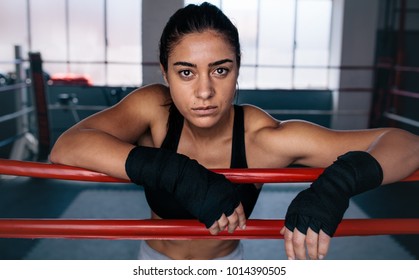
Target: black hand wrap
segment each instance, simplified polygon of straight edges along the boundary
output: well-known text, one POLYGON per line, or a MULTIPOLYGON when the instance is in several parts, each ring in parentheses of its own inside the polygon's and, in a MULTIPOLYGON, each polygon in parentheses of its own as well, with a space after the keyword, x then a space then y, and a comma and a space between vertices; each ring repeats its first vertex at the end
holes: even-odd
POLYGON ((131 150, 127 158, 125 166, 126 172, 131 181, 146 188, 163 189, 171 194, 194 216, 208 228, 217 220, 220 218, 223 213, 227 216, 231 215, 240 202, 235 186, 224 176, 213 172, 200 165, 196 160, 192 160, 186 156, 164 149, 138 146, 131 150))
POLYGON ((349 205, 350 198, 355 195, 377 187, 381 185, 383 178, 383 172, 381 166, 369 153, 360 151, 349 152, 341 156, 319 176, 308 189, 301 191, 292 202, 289 207, 285 219, 285 226, 292 231, 296 228, 301 232, 306 234, 308 227, 317 233, 322 230, 328 235, 332 237, 342 219, 345 212, 349 205))

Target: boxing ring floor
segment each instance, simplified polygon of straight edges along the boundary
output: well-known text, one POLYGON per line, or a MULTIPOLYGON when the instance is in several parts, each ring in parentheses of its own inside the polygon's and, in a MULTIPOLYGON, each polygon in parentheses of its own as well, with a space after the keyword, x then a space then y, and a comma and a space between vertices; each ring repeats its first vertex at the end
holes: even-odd
MULTIPOLYGON (((142 188, 132 184, 83 182, 18 177, 13 179, 0 179, 0 218, 7 218, 121 219, 149 219, 149 210, 142 188)), ((40 259, 44 260, 55 259, 64 260, 93 259, 97 260, 122 259, 135 259, 141 241, 131 240, 54 239, 53 239, 0 239, 0 259, 40 259)), ((417 202, 419 195, 418 182, 405 182, 385 186, 355 197, 346 213, 344 218, 419 218, 419 206, 417 202)), ((333 237, 328 259, 372 259, 376 260, 387 259, 419 259, 419 235, 399 235, 389 236, 333 237)), ((288 205, 296 194, 308 185, 295 184, 265 184, 251 218, 258 219, 283 219, 288 205)), ((282 239, 265 239, 261 240, 242 240, 245 251, 245 259, 286 259, 282 239)))

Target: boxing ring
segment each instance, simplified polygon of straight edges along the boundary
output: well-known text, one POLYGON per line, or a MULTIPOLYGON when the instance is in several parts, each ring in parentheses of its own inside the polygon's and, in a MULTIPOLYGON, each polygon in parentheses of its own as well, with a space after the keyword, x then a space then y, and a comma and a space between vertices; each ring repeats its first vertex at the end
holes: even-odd
MULTIPOLYGON (((39 178, 107 183, 128 183, 130 182, 110 177, 100 173, 73 167, 43 163, 47 158, 51 141, 48 114, 48 110, 78 109, 75 104, 68 104, 68 99, 64 100, 66 104, 47 104, 43 79, 42 62, 40 54, 31 54, 29 61, 32 69, 33 75, 31 83, 24 82, 23 63, 27 62, 22 58, 21 47, 15 46, 15 71, 17 75, 16 84, 0 87, 0 92, 15 92, 19 107, 19 111, 0 116, 0 123, 16 119, 18 133, 0 141, 0 147, 15 141, 10 158, 25 159, 23 151, 28 151, 38 157, 35 162, 0 159, 0 174, 6 175, 39 178), (33 135, 30 125, 31 116, 36 110, 37 116, 38 139, 33 135), (28 105, 28 91, 30 86, 37 92, 34 104, 28 105)), ((284 220, 248 220, 246 230, 236 230, 232 235, 225 231, 216 236, 212 236, 204 226, 196 221, 188 220, 112 220, 74 219, 70 220, 60 219, 0 219, 0 238, 61 238, 84 239, 279 239, 283 237, 278 233, 284 224, 284 220)), ((314 181, 324 169, 317 168, 283 169, 220 169, 212 171, 224 174, 230 180, 237 183, 305 183, 314 181)), ((349 219, 343 220, 334 236, 396 235, 401 234, 419 234, 419 219, 349 219)), ((271 114, 302 114, 333 115, 335 111, 321 110, 267 110, 271 114)), ((385 112, 386 117, 415 127, 419 127, 418 121, 385 112)), ((393 88, 390 94, 418 98, 419 94, 393 88)), ((419 171, 418 171, 401 181, 419 181, 419 171)), ((339 89, 339 91, 370 91, 370 89, 339 89)), ((392 70, 391 66, 379 64, 378 69, 392 70)), ((417 68, 401 69, 396 71, 418 71, 417 68)), ((341 66, 342 71, 348 68, 341 66)), ((371 71, 375 67, 368 67, 371 71)), ((350 114, 355 112, 342 112, 350 114)))
MULTIPOLYGON (((158 220, 152 219, 138 220, 108 219, 104 220, 86 219, 0 219, 0 238, 59 238, 82 239, 132 239, 136 240, 155 239, 187 240, 194 239, 280 239, 284 237, 278 233, 284 224, 284 220, 272 219, 251 219, 247 221, 245 230, 238 229, 232 234, 224 231, 215 236, 210 234, 208 230, 200 223, 194 220, 158 220)), ((0 159, 0 174, 36 178, 111 183, 129 183, 129 181, 111 177, 104 174, 80 168, 46 163, 0 159)), ((314 181, 324 169, 318 168, 283 168, 281 169, 213 169, 213 171, 224 175, 231 181, 237 183, 301 183, 314 181)), ((412 218, 404 219, 344 219, 338 227, 335 236, 360 236, 383 235, 419 234, 419 219, 412 218)), ((401 181, 403 182, 419 181, 419 170, 401 181)))

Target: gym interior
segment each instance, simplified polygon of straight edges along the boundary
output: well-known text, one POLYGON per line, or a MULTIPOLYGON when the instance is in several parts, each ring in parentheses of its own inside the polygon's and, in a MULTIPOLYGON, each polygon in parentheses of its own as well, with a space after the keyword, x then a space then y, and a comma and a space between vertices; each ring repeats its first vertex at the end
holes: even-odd
MULTIPOLYGON (((279 120, 301 119, 338 130, 398 127, 419 135, 419 0, 244 0, 211 0, 233 20, 240 32, 243 55, 236 103, 257 105, 279 120)), ((154 83, 163 83, 158 57, 158 40, 165 23, 172 13, 188 4, 202 1, 164 0, 41 0, 0 1, 0 112, 0 159, 47 163, 50 151, 60 134, 82 119, 116 104, 135 88, 154 83)), ((72 181, 0 174, 0 219, 149 219, 150 213, 142 188, 133 184, 72 181)), ((59 260, 96 259, 135 259, 139 246, 139 240, 120 240, 40 238, 0 238, 0 259, 59 260)), ((417 180, 386 185, 353 198, 344 219, 419 218, 419 184, 417 180)), ((333 238, 328 259, 419 259, 419 234, 409 234, 338 237, 333 238)), ((290 202, 298 192, 307 187, 307 183, 269 183, 264 186, 251 219, 283 219, 290 202)), ((243 240, 246 259, 286 259, 282 239, 243 240)))

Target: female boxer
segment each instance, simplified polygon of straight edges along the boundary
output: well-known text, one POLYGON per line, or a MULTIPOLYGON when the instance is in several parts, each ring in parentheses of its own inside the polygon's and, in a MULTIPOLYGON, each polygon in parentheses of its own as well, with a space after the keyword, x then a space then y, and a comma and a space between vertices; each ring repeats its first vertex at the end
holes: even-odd
MULTIPOLYGON (((217 7, 205 3, 201 5, 190 5, 177 11, 169 20, 163 31, 160 42, 160 63, 166 85, 149 85, 135 90, 118 104, 83 120, 61 135, 53 148, 50 157, 52 162, 92 169, 115 177, 128 179, 143 187, 154 219, 198 219, 215 235, 222 231, 245 230, 246 220, 251 214, 261 188, 260 184, 232 184, 224 176, 208 171, 214 168, 281 168, 296 164, 312 167, 327 167, 322 175, 307 189, 298 194, 291 204, 286 214, 286 226, 280 231, 284 236, 286 253, 289 259, 321 259, 326 256, 330 241, 348 206, 350 197, 381 185, 401 180, 419 167, 419 137, 402 130, 389 128, 352 131, 331 130, 308 122, 275 120, 262 110, 250 105, 233 105, 240 66, 241 54, 237 29, 217 7)), ((187 241, 151 240, 142 243, 139 257, 145 259, 242 259, 242 250, 239 240, 193 240, 187 241)))

